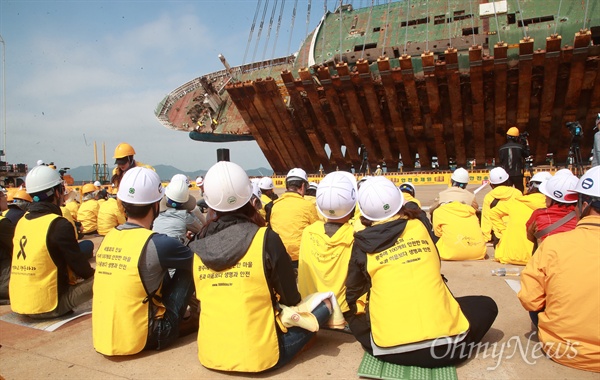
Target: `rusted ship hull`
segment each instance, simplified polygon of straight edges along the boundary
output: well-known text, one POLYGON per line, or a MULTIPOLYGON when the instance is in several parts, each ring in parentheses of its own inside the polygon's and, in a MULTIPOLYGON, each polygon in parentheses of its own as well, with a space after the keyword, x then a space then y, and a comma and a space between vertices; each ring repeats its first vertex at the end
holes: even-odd
MULTIPOLYGON (((495 2, 505 10, 494 9, 495 20, 482 14, 491 9, 486 0, 475 1, 479 13, 473 10, 473 2, 455 0, 422 2, 413 0, 411 9, 407 2, 355 11, 349 5, 338 8, 339 13, 327 13, 296 55, 224 70, 201 77, 179 88, 160 105, 157 116, 165 126, 190 132, 190 137, 203 141, 236 141, 255 138, 275 173, 285 173, 292 167, 302 166, 309 172, 358 169, 364 164, 360 151, 366 150, 370 168, 383 163, 389 170, 433 167, 434 156, 441 169, 473 162, 480 168, 492 163, 509 127, 516 126, 528 135, 534 165, 545 165, 548 153, 553 153, 555 163, 567 162, 572 146, 570 132, 564 125, 571 121, 580 121, 585 135, 578 143, 584 161, 590 155, 595 116, 600 110, 600 31, 597 2, 571 4, 566 15, 523 18, 523 14, 540 8, 531 0, 495 2), (324 39, 343 30, 338 47, 335 38, 324 39), (582 19, 590 28, 576 32, 582 19), (198 105, 202 96, 206 97, 204 109, 198 105), (197 110, 213 115, 211 121, 201 114, 197 110), (340 26, 330 24, 339 21, 340 26)), ((562 2, 550 1, 547 6, 561 6, 562 2)))

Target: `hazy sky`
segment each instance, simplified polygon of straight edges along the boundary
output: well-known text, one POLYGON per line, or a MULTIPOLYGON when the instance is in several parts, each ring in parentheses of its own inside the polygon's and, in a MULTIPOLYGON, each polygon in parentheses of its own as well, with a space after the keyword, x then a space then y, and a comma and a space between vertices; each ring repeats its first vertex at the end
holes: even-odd
MULTIPOLYGON (((23 1, 0 0, 0 34, 5 42, 4 64, 6 101, 6 157, 10 163, 24 163, 33 166, 38 159, 55 162, 58 167, 73 167, 94 164, 93 142, 98 144, 98 162, 103 164, 102 143, 106 144, 106 160, 110 167, 114 166, 112 157, 115 146, 120 142, 127 142, 134 146, 138 160, 148 164, 169 164, 186 171, 208 168, 216 162, 216 148, 229 148, 231 159, 247 169, 270 166, 255 142, 218 144, 197 142, 188 138, 187 133, 168 130, 159 123, 153 114, 156 106, 170 91, 194 78, 224 68, 216 55, 223 54, 232 66, 242 63, 256 7, 255 0, 107 1, 23 1)), ((289 50, 290 20, 294 1, 288 0, 275 55, 285 55, 297 50, 306 30, 306 0, 299 0, 293 38, 289 50)), ((314 28, 323 14, 324 1, 313 1, 310 29, 314 28)), ((254 53, 257 60, 262 59, 264 47, 260 44, 255 54, 255 40, 250 45, 247 64, 254 53)), ((275 33, 274 24, 266 59, 271 58, 275 33)), ((0 149, 5 145, 4 134, 2 130, 0 149)), ((329 1, 329 10, 333 9, 335 1, 329 1)), ((0 127, 4 125, 1 107, 0 127)), ((270 16, 270 9, 266 16, 266 25, 270 16)), ((265 24, 262 42, 267 33, 265 24)))

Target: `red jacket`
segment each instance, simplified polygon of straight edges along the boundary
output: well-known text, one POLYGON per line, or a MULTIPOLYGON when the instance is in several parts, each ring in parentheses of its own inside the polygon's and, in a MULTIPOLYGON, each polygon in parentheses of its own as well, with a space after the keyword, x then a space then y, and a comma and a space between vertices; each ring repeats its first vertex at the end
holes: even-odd
MULTIPOLYGON (((535 242, 536 241, 535 234, 556 222, 575 209, 575 204, 553 204, 548 208, 538 209, 533 212, 530 218, 526 223, 527 233, 528 240, 535 242)), ((546 234, 539 239, 538 244, 546 238, 547 236, 562 232, 569 231, 575 228, 578 220, 574 214, 573 217, 561 226, 546 234)))

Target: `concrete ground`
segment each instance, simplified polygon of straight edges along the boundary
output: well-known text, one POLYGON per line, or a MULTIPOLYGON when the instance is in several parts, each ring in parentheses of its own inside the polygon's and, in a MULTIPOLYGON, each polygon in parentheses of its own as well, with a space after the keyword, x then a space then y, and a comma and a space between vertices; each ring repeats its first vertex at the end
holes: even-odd
MULTIPOLYGON (((302 353, 284 368, 264 374, 230 374, 211 371, 201 366, 197 357, 196 335, 192 334, 181 339, 173 346, 163 351, 144 352, 130 357, 108 358, 95 352, 92 345, 91 316, 84 316, 63 326, 54 332, 46 332, 0 321, 0 376, 6 379, 73 378, 98 379, 145 379, 149 378, 182 379, 208 379, 246 377, 258 378, 321 379, 331 379, 358 378, 357 371, 364 351, 351 335, 324 330, 320 331, 313 347, 302 353)), ((481 294, 491 296, 499 306, 499 314, 492 328, 484 338, 484 344, 478 354, 457 368, 459 379, 600 379, 600 374, 572 369, 555 363, 540 354, 539 345, 535 337, 531 338, 531 324, 527 314, 522 308, 514 291, 505 283, 505 278, 490 276, 490 270, 504 266, 492 260, 494 249, 488 248, 488 258, 482 261, 442 262, 442 272, 449 279, 448 286, 456 297, 481 294)), ((417 197, 425 207, 444 186, 419 186, 417 190, 417 197)), ((10 306, 0 306, 0 316, 10 312, 10 306)), ((484 194, 490 189, 484 189, 477 197, 481 205, 484 194)), ((94 238, 97 247, 101 238, 94 238)))

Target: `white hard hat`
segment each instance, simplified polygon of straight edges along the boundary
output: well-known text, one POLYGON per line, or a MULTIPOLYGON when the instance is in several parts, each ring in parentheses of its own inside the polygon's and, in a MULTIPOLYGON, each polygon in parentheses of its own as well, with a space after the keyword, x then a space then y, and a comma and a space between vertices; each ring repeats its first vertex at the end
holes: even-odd
POLYGON ((490 183, 493 184, 500 184, 506 181, 509 177, 507 172, 501 167, 494 167, 490 172, 490 183))
POLYGON ((550 198, 558 202, 565 203, 575 203, 578 199, 570 200, 565 200, 565 196, 569 190, 573 190, 577 184, 578 180, 577 176, 571 175, 561 175, 557 176, 555 175, 540 184, 539 189, 540 192, 550 198))
POLYGON ((381 168, 381 166, 379 165, 377 165, 377 168, 381 168))
POLYGON ((260 201, 261 195, 262 197, 262 192, 258 184, 258 181, 252 181, 252 192, 260 201))
POLYGON ((413 197, 415 196, 415 192, 416 190, 413 184, 409 182, 404 182, 406 183, 402 183, 398 188, 401 192, 405 192, 410 193, 413 197))
POLYGON ((238 209, 245 205, 251 199, 252 193, 252 185, 250 180, 243 168, 236 164, 228 161, 220 161, 209 169, 205 176, 204 195, 205 200, 209 207, 217 211, 226 212, 238 209))
POLYGON ((118 199, 129 204, 142 205, 151 204, 161 200, 163 196, 163 188, 158 174, 152 170, 144 167, 135 167, 126 171, 119 185, 117 196, 118 199))
POLYGON ((299 168, 292 168, 288 173, 286 177, 286 181, 289 180, 295 180, 297 179, 302 180, 308 182, 308 178, 306 173, 303 169, 299 168))
POLYGON ((42 160, 37 160, 37 166, 44 165, 44 161, 42 160))
POLYGON ((320 182, 317 188, 316 197, 317 210, 326 218, 334 220, 340 219, 346 216, 353 210, 356 205, 357 197, 357 186, 355 177, 350 173, 342 171, 336 171, 326 175, 320 182))
POLYGON ((308 190, 309 189, 316 190, 318 187, 320 185, 314 182, 309 182, 308 190))
POLYGON ((594 166, 583 174, 574 189, 569 191, 567 195, 565 195, 565 200, 568 201, 577 200, 579 194, 587 195, 594 198, 600 198, 600 166, 594 166))
POLYGON ((565 168, 558 170, 554 175, 554 176, 569 175, 573 175, 572 171, 567 168, 565 168))
POLYGON ((180 178, 176 178, 174 181, 173 178, 167 186, 165 190, 165 194, 169 200, 179 203, 185 203, 189 198, 189 190, 188 186, 185 181, 180 178))
POLYGON ((552 179, 552 174, 548 172, 542 171, 534 174, 530 180, 530 182, 541 182, 539 183, 549 180, 551 177, 552 179))
POLYGON ((101 187, 102 185, 100 181, 95 181, 93 185, 96 187, 101 187))
POLYGON ((358 198, 359 208, 363 216, 372 221, 378 221, 386 219, 397 214, 404 202, 402 192, 387 178, 381 176, 379 177, 373 177, 369 178, 363 183, 358 191, 358 198))
POLYGON ((262 177, 259 182, 259 185, 260 189, 270 190, 274 188, 274 185, 272 179, 269 177, 262 177))
POLYGON ((196 179, 196 184, 198 187, 203 185, 204 181, 202 176, 198 176, 196 179))
POLYGON ((469 174, 467 170, 461 167, 456 169, 451 176, 451 180, 452 180, 459 183, 463 183, 467 184, 469 181, 469 174))
POLYGON ((45 165, 40 165, 42 166, 37 166, 30 170, 26 177, 25 181, 26 185, 26 190, 28 194, 34 194, 39 193, 45 190, 48 190, 61 183, 62 181, 58 172, 45 165))
POLYGON ((170 183, 171 182, 178 181, 183 181, 186 185, 188 188, 192 186, 187 176, 183 174, 175 174, 171 179, 170 183))

